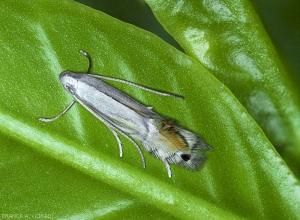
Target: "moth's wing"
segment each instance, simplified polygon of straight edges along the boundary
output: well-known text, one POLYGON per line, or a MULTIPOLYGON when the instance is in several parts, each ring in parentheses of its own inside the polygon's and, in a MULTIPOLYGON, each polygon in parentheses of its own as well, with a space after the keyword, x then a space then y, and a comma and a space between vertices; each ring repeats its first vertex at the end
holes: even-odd
POLYGON ((164 155, 169 163, 177 164, 186 168, 190 169, 197 170, 203 165, 206 160, 206 156, 204 152, 208 150, 213 150, 213 148, 208 145, 201 137, 194 133, 176 125, 174 122, 168 119, 164 119, 159 123, 157 127, 160 134, 168 141, 163 141, 165 142, 164 147, 166 147, 168 151, 162 150, 160 151, 165 152, 161 154, 164 155))
POLYGON ((91 86, 93 86, 103 93, 109 96, 113 99, 133 110, 139 114, 145 117, 152 118, 162 118, 150 108, 146 106, 145 106, 119 90, 113 87, 91 75, 86 75, 82 74, 81 80, 82 80, 86 83, 91 86))

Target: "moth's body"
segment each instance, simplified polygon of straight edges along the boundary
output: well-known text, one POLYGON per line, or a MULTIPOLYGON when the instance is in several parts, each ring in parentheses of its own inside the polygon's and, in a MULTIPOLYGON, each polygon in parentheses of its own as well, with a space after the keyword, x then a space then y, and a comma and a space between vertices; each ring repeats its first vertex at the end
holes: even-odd
POLYGON ((210 148, 195 134, 177 126, 170 120, 162 117, 156 113, 150 108, 143 105, 122 92, 89 74, 68 72, 63 72, 60 76, 61 83, 65 86, 66 90, 72 94, 76 101, 83 105, 89 111, 98 118, 105 121, 118 131, 119 130, 141 142, 147 151, 165 162, 174 163, 192 169, 197 169, 202 161, 204 163, 205 157, 201 151, 210 148))
MULTIPOLYGON (((206 159, 203 151, 213 149, 208 145, 196 134, 175 125, 173 121, 163 117, 153 111, 151 107, 147 107, 143 105, 117 89, 98 79, 106 77, 82 73, 75 73, 67 71, 60 74, 60 80, 64 87, 74 98, 74 100, 81 104, 108 127, 112 131, 118 142, 120 150, 120 156, 122 156, 122 149, 121 142, 118 137, 117 133, 121 134, 127 138, 138 148, 145 166, 144 158, 142 152, 131 137, 140 142, 144 147, 146 151, 162 160, 167 168, 169 177, 171 177, 171 171, 169 163, 177 164, 190 169, 197 169, 203 164, 206 159)), ((50 119, 41 118, 42 121, 53 121, 63 114, 73 105, 74 101, 59 115, 50 119)), ((143 88, 147 90, 151 89, 143 88)))

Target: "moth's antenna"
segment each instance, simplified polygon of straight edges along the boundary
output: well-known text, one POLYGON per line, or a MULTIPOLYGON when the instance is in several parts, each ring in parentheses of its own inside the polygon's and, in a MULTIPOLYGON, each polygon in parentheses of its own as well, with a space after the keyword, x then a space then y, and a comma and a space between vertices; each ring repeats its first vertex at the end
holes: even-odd
POLYGON ((107 80, 114 81, 126 84, 137 87, 137 88, 160 95, 165 96, 169 96, 171 97, 184 99, 184 96, 176 94, 162 92, 152 89, 149 88, 132 82, 125 80, 117 78, 100 75, 96 75, 90 74, 89 75, 94 77, 97 78, 107 80))
POLYGON ((141 89, 157 94, 164 96, 170 96, 175 98, 179 98, 183 99, 184 97, 180 95, 168 93, 162 92, 148 88, 144 86, 139 85, 135 83, 127 81, 128 80, 117 79, 119 78, 110 77, 99 75, 95 75, 91 74, 92 64, 92 59, 90 55, 86 52, 84 50, 80 49, 79 52, 85 56, 89 61, 89 66, 87 71, 87 75, 88 74, 96 78, 109 80, 118 82, 134 86, 141 89))
POLYGON ((89 68, 88 66, 87 74, 90 74, 91 73, 92 65, 92 59, 90 55, 86 52, 84 50, 80 49, 79 52, 85 56, 89 61, 89 68))

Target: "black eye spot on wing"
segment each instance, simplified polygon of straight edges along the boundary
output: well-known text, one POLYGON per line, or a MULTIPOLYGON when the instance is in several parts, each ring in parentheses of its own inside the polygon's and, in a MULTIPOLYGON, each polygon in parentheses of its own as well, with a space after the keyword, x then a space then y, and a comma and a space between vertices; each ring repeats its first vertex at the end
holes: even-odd
POLYGON ((191 156, 192 155, 186 154, 182 154, 181 157, 184 161, 186 161, 190 160, 191 156))

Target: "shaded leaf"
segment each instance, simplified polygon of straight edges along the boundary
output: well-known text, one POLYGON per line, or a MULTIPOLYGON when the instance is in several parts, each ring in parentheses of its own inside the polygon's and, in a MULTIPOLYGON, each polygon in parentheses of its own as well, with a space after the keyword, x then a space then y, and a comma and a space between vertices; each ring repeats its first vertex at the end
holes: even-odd
POLYGON ((209 70, 223 83, 228 87, 246 108, 247 110, 262 128, 269 139, 287 161, 297 176, 300 176, 300 137, 299 133, 300 127, 300 101, 297 88, 300 81, 295 84, 288 76, 270 40, 249 1, 240 0, 220 1, 196 1, 146 0, 159 20, 165 28, 180 44, 187 54, 196 59, 209 70))

